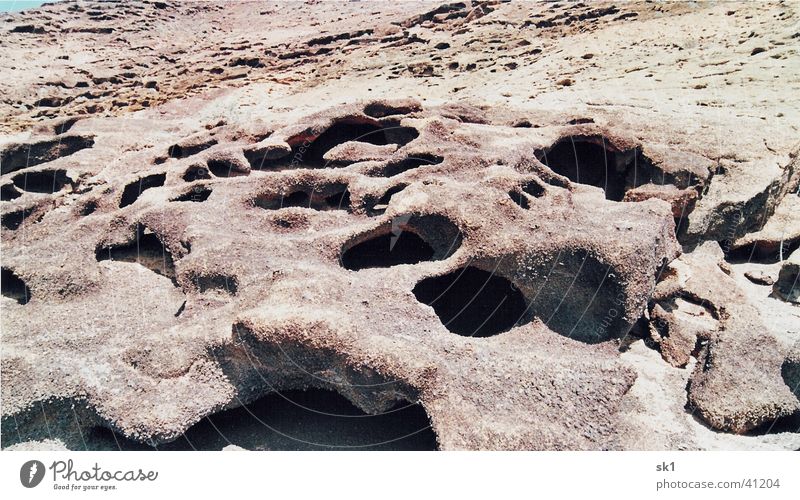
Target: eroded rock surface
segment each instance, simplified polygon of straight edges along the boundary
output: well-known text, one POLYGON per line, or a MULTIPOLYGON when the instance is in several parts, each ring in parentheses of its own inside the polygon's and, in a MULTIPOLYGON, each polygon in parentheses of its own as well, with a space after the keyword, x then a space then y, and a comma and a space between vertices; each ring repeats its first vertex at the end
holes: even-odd
POLYGON ((353 4, 273 6, 238 2, 223 11, 210 4, 130 4, 118 12, 103 5, 65 2, 6 18, 11 42, 0 47, 18 77, 2 99, 7 135, 0 140, 2 232, 2 442, 3 448, 315 449, 319 447, 481 449, 798 449, 796 293, 797 108, 774 84, 797 85, 791 68, 792 5, 559 5, 476 2, 387 6, 377 15, 353 4), (167 19, 191 33, 147 56, 138 45, 154 37, 167 19), (274 416, 281 406, 317 408, 302 428, 274 416), (40 70, 16 68, 32 57, 62 77, 41 87, 40 70), (698 21, 713 27, 717 41, 686 39, 698 21), (312 415, 331 411, 368 418, 323 423, 312 415), (245 404, 270 425, 246 424, 245 404), (214 436, 205 417, 231 435, 227 442, 214 436), (672 44, 666 64, 649 62, 672 44), (108 36, 138 44, 105 44, 108 36), (752 29, 769 25, 769 36, 752 29), (319 426, 337 429, 335 439, 319 426))

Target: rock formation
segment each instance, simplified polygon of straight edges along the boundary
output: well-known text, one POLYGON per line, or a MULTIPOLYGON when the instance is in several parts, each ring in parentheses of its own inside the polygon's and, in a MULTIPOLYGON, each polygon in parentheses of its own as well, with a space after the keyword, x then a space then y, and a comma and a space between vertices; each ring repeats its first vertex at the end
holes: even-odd
POLYGON ((421 3, 399 5, 317 4, 100 3, 67 1, 4 17, 3 66, 14 78, 4 79, 0 149, 2 201, 2 447, 16 449, 221 448, 608 449, 799 449, 800 417, 797 383, 798 347, 798 125, 794 5, 421 3), (327 412, 346 416, 323 423, 314 418, 327 412), (308 425, 293 425, 292 407, 308 425))

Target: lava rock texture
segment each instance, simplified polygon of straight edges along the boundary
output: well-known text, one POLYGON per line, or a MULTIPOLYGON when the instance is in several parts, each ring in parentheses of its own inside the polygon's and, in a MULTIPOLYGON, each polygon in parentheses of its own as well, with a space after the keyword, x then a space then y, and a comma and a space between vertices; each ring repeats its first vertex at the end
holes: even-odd
POLYGON ((635 449, 800 449, 800 403, 797 390, 798 330, 798 154, 797 57, 792 29, 798 14, 793 5, 613 5, 498 3, 321 4, 100 3, 67 1, 5 17, 2 67, 13 76, 2 81, 0 154, 2 203, 2 447, 16 449, 181 448, 223 448, 204 425, 208 416, 237 438, 225 442, 251 449, 287 448, 288 441, 316 447, 556 450, 635 449), (280 395, 303 406, 319 399, 333 406, 308 412, 375 416, 334 438, 316 433, 239 425, 242 405, 259 409, 266 420, 281 407, 280 395), (700 21, 714 33, 694 39, 700 21), (164 39, 167 27, 181 35, 164 39))

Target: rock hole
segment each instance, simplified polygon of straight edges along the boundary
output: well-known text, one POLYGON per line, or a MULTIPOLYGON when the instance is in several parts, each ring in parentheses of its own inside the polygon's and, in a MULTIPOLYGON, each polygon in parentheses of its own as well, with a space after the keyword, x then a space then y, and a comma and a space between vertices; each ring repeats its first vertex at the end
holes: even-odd
POLYGON ((343 246, 340 263, 344 268, 355 271, 371 268, 382 268, 405 264, 415 264, 426 261, 442 260, 449 257, 461 246, 461 235, 457 228, 448 220, 440 216, 430 215, 421 217, 400 216, 388 223, 374 230, 358 236, 343 246))
POLYGON ((151 188, 163 186, 166 179, 166 174, 162 173, 144 177, 126 186, 123 191, 119 206, 121 208, 133 204, 139 197, 143 191, 151 188))
POLYGON ((379 215, 384 213, 394 195, 404 190, 408 185, 404 183, 401 183, 387 190, 368 210, 368 214, 372 216, 379 215))
POLYGON ((253 200, 254 205, 267 210, 276 210, 294 207, 311 209, 320 211, 337 210, 351 210, 350 194, 346 185, 341 183, 332 183, 325 185, 297 187, 287 195, 281 194, 261 194, 253 200))
POLYGON ((70 130, 80 119, 79 117, 72 117, 65 119, 61 122, 54 125, 52 130, 55 135, 63 134, 70 130))
POLYGON ((207 200, 212 193, 212 189, 206 186, 202 185, 196 185, 191 189, 183 194, 177 197, 169 200, 175 202, 203 202, 207 200))
POLYGON ((98 207, 97 202, 92 200, 86 202, 80 207, 79 212, 79 216, 87 216, 95 212, 98 207))
POLYGON ((51 171, 47 171, 29 172, 21 173, 15 176, 12 181, 16 186, 24 191, 29 192, 52 194, 61 190, 68 184, 72 184, 72 180, 68 177, 65 170, 55 170, 51 171))
POLYGON ((207 164, 208 168, 215 177, 226 177, 245 176, 249 174, 242 171, 241 166, 234 162, 223 158, 216 159, 208 159, 207 164))
POLYGON ((31 298, 31 294, 29 289, 22 279, 19 278, 14 272, 7 268, 3 267, 1 270, 0 281, 0 287, 3 296, 16 300, 19 304, 27 304, 31 298))
MULTIPOLYGON (((158 450, 220 450, 231 445, 249 450, 266 451, 298 451, 343 449, 397 451, 407 450, 426 451, 438 450, 437 441, 426 412, 421 405, 402 401, 388 411, 374 415, 363 412, 342 396, 333 391, 317 389, 289 390, 273 393, 244 406, 220 412, 207 417, 190 428, 176 441, 158 446, 158 450)), ((92 437, 94 442, 102 441, 111 449, 135 450, 152 449, 143 444, 123 438, 104 428, 95 428, 92 437)))
POLYGON ((168 148, 168 156, 172 158, 183 158, 184 156, 182 147, 176 144, 177 145, 173 145, 168 148))
POLYGON ((461 336, 474 337, 490 337, 509 330, 520 323, 526 315, 526 303, 523 294, 512 282, 498 275, 470 266, 445 275, 424 279, 414 287, 413 292, 417 300, 432 307, 443 324, 448 330, 461 336))
POLYGON ((365 142, 378 145, 384 145, 388 144, 387 139, 382 127, 375 125, 364 123, 353 123, 340 121, 330 127, 313 141, 308 148, 302 155, 305 162, 312 163, 319 163, 323 161, 323 156, 327 151, 336 146, 343 143, 356 140, 361 142, 365 142))
POLYGON ((172 257, 156 234, 149 232, 144 226, 138 225, 135 240, 127 244, 99 247, 96 251, 96 261, 108 260, 137 263, 160 275, 170 278, 175 284, 175 267, 172 257))
POLYGON ((522 191, 536 198, 544 196, 545 192, 545 188, 541 184, 533 180, 526 183, 521 186, 522 191))
POLYGON ((17 230, 25 220, 34 213, 36 207, 30 207, 28 208, 24 208, 3 214, 0 217, 0 225, 5 228, 11 230, 17 230))
POLYGON ((407 102, 409 103, 396 104, 378 101, 367 104, 364 109, 364 113, 369 116, 375 118, 381 118, 394 115, 405 115, 415 111, 419 110, 419 106, 415 103, 407 102))
POLYGON ((202 165, 191 165, 182 176, 183 180, 188 182, 192 182, 198 180, 204 180, 211 179, 208 168, 202 165))
POLYGON ((326 205, 331 208, 343 210, 349 210, 351 206, 350 192, 346 188, 344 191, 338 192, 326 197, 325 200, 326 205))
POLYGON ((536 157, 556 173, 565 176, 574 182, 595 186, 604 189, 606 199, 614 201, 622 201, 628 188, 637 186, 653 181, 652 165, 638 150, 616 151, 608 140, 601 136, 571 136, 560 140, 548 149, 535 152, 536 157))
POLYGON ((796 250, 800 247, 800 238, 796 238, 779 241, 760 241, 737 248, 731 250, 732 242, 728 240, 720 242, 721 247, 725 253, 725 259, 731 263, 748 263, 753 262, 757 263, 770 264, 780 262, 781 252, 785 260, 796 250))
POLYGON ((321 166, 325 164, 323 155, 337 145, 352 141, 364 142, 376 145, 396 144, 401 147, 418 137, 418 131, 412 127, 394 126, 384 126, 343 120, 336 123, 330 127, 306 147, 302 145, 293 147, 293 159, 314 166, 321 166))
POLYGON ((20 197, 21 193, 17 190, 13 184, 4 184, 0 189, 0 201, 10 201, 20 197))
POLYGON ((406 158, 402 160, 389 162, 381 171, 380 175, 384 177, 392 177, 407 171, 427 165, 433 165, 442 163, 444 159, 440 156, 431 154, 420 154, 415 156, 406 158))
POLYGON ((396 144, 400 147, 404 146, 418 137, 419 133, 415 128, 411 127, 391 125, 384 128, 384 135, 385 133, 387 143, 396 144))
POLYGON ((356 270, 379 267, 389 267, 402 264, 414 264, 432 259, 434 252, 433 248, 417 235, 408 231, 404 231, 395 236, 390 233, 377 236, 354 246, 342 254, 342 265, 347 269, 356 270))
POLYGON ((213 138, 201 140, 197 138, 191 137, 188 140, 180 144, 175 144, 169 147, 167 153, 169 157, 178 159, 185 158, 192 156, 212 146, 217 144, 217 140, 213 138))
POLYGON ((539 183, 537 181, 531 180, 516 188, 508 192, 509 196, 515 204, 526 210, 530 208, 530 203, 526 196, 526 194, 536 198, 541 197, 545 194, 545 188, 539 183))
POLYGON ((513 202, 522 208, 526 210, 530 208, 530 203, 526 197, 521 191, 517 190, 513 190, 508 192, 509 197, 511 198, 513 202))
POLYGON ((28 144, 11 144, 0 150, 0 174, 4 174, 50 161, 73 154, 78 151, 93 146, 94 140, 93 136, 65 135, 54 139, 28 144))
POLYGON ((229 295, 235 295, 238 291, 238 280, 234 277, 221 274, 206 274, 202 275, 195 275, 190 279, 199 293, 205 293, 211 291, 221 291, 229 295))
POLYGON ((526 280, 526 293, 533 298, 530 311, 538 317, 553 331, 564 336, 587 343, 598 343, 627 334, 631 325, 625 320, 627 295, 620 285, 618 275, 614 269, 583 250, 562 251, 555 256, 540 263, 526 280))

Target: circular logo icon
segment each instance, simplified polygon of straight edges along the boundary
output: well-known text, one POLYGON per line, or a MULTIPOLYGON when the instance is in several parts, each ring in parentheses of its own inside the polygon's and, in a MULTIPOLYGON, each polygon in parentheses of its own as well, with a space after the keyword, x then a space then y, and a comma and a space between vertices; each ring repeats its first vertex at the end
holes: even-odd
POLYGON ((43 463, 37 460, 30 460, 23 464, 20 470, 20 480, 23 486, 27 488, 34 488, 41 482, 45 474, 45 467, 43 463))

